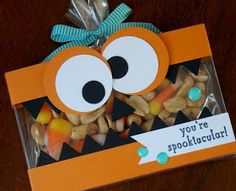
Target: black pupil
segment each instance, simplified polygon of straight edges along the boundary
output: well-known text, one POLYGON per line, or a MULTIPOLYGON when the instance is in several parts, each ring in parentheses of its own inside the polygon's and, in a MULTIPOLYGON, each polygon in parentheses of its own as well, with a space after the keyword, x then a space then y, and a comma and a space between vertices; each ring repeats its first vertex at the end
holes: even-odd
POLYGON ((83 98, 89 103, 94 104, 96 104, 103 100, 103 99, 105 95, 105 89, 104 87, 100 82, 96 81, 90 81, 86 83, 83 88, 82 91, 83 98))
POLYGON ((108 58, 108 62, 111 68, 113 79, 119 79, 123 77, 127 74, 128 70, 128 65, 127 61, 123 58, 119 56, 114 56, 109 59, 108 58))

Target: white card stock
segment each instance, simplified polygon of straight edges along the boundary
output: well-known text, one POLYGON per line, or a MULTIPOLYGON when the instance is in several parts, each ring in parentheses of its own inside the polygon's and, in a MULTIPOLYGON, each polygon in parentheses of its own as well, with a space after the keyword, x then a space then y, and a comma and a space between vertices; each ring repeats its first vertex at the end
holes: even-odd
POLYGON ((141 134, 133 136, 131 137, 143 145, 148 149, 148 156, 141 158, 139 165, 140 164, 155 161, 159 152, 165 152, 170 157, 204 149, 209 148, 228 143, 236 141, 228 113, 224 113, 214 116, 196 120, 181 124, 141 134))

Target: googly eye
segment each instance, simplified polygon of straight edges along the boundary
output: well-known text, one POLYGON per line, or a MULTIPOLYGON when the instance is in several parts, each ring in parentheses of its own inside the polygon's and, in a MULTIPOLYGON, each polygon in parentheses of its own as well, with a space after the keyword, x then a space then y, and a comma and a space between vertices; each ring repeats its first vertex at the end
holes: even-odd
MULTIPOLYGON (((57 68, 53 75, 54 75, 53 81, 51 82, 52 86, 54 85, 54 97, 52 98, 53 94, 49 93, 51 95, 51 99, 58 105, 59 101, 59 107, 62 107, 63 111, 68 109, 76 112, 83 113, 89 112, 94 110, 102 106, 108 99, 111 93, 112 89, 112 85, 113 81, 111 71, 107 63, 102 60, 98 54, 91 50, 83 49, 85 54, 73 55, 62 62, 62 64, 58 64, 57 68), (59 100, 55 100, 55 95, 59 100), (89 54, 91 52, 96 55, 89 54)), ((56 64, 55 60, 53 64, 56 64)), ((51 62, 51 66, 53 65, 51 62)))
POLYGON ((152 90, 158 86, 164 79, 169 65, 168 62, 168 53, 166 48, 164 44, 160 38, 154 33, 145 29, 141 28, 131 28, 122 30, 109 38, 105 44, 102 50, 102 54, 107 60, 109 64, 112 71, 113 81, 113 88, 117 91, 127 94, 135 95, 145 93, 152 90))

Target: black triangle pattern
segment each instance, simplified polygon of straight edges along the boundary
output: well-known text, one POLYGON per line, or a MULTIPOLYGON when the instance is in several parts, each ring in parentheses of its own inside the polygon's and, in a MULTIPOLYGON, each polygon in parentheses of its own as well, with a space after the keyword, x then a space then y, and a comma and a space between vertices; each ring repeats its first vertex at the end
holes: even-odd
POLYGON ((71 147, 66 143, 63 143, 63 144, 60 156, 59 161, 65 160, 76 157, 81 156, 81 154, 79 153, 71 147))
POLYGON ((106 139, 104 144, 103 149, 107 149, 122 145, 123 143, 124 145, 124 142, 119 135, 119 134, 113 131, 112 128, 109 128, 109 131, 108 131, 106 139))
POLYGON ((135 110, 134 108, 117 98, 115 97, 113 102, 112 115, 112 120, 113 122, 117 120, 134 112, 135 110))
POLYGON ((166 77, 168 79, 173 83, 175 83, 177 75, 178 75, 179 68, 182 66, 186 68, 193 73, 193 74, 198 75, 199 70, 201 62, 200 58, 195 60, 189 61, 177 64, 171 65, 169 67, 166 77))
POLYGON ((181 111, 180 110, 177 114, 174 125, 177 125, 183 123, 189 122, 191 120, 189 118, 185 116, 185 114, 181 111))
POLYGON ((45 99, 46 102, 51 108, 52 109, 58 114, 59 114, 62 112, 54 106, 51 102, 47 96, 45 99))
POLYGON ((95 141, 89 136, 86 136, 84 143, 84 145, 81 153, 82 155, 87 154, 88 154, 99 151, 103 150, 101 145, 99 144, 95 141))
POLYGON ((212 114, 207 107, 204 107, 199 117, 199 119, 206 118, 207 117, 211 117, 212 115, 212 114))
POLYGON ((25 102, 22 103, 23 107, 29 112, 34 119, 36 119, 41 109, 43 104, 46 102, 56 113, 60 114, 61 111, 58 109, 52 104, 48 98, 49 97, 43 97, 41 98, 40 98, 32 100, 25 102))
POLYGON ((37 165, 36 166, 38 167, 50 164, 56 162, 57 162, 57 161, 44 152, 42 151, 40 151, 40 155, 38 159, 37 165))
POLYGON ((156 116, 152 125, 151 130, 151 131, 161 129, 167 127, 169 127, 164 123, 166 122, 162 122, 164 121, 159 118, 161 117, 156 116))
POLYGON ((25 102, 22 103, 23 107, 31 114, 34 119, 36 119, 40 111, 42 106, 45 101, 45 97, 37 99, 36 99, 25 102))
MULTIPOLYGON (((96 142, 90 137, 86 136, 84 144, 84 146, 81 153, 79 153, 69 146, 68 144, 64 143, 62 148, 61 155, 59 161, 68 159, 95 152, 119 146, 131 143, 136 141, 129 136, 133 136, 138 134, 145 133, 136 123, 132 123, 130 130, 128 134, 128 138, 124 140, 120 138, 119 134, 115 132, 110 128, 107 135, 104 145, 105 146, 102 146, 96 142)), ((37 166, 41 166, 53 163, 58 162, 42 151, 41 151, 37 166)), ((155 117, 151 130, 151 131, 161 129, 167 127, 167 126, 159 117, 155 117)), ((190 120, 189 118, 185 116, 183 112, 179 111, 177 114, 176 120, 175 121, 175 125, 187 122, 191 121, 190 120)), ((208 108, 204 107, 200 115, 199 119, 212 116, 212 115, 208 108)))
POLYGON ((141 128, 140 128, 134 121, 131 125, 128 135, 129 136, 133 136, 139 134, 145 133, 145 131, 141 128))
POLYGON ((130 137, 136 135, 141 134, 146 132, 141 128, 140 128, 134 121, 131 125, 128 135, 128 137, 124 140, 125 144, 132 143, 132 142, 136 142, 135 140, 130 137))

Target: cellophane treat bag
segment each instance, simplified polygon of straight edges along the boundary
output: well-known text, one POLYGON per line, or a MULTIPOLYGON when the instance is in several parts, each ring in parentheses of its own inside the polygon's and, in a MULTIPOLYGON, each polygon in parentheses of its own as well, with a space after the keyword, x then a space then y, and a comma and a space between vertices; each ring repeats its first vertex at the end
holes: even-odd
POLYGON ((66 16, 72 22, 71 26, 61 25, 55 25, 52 30, 51 39, 62 44, 45 59, 41 63, 9 72, 5 74, 12 106, 14 109, 33 191, 39 191, 65 190, 72 191, 85 190, 150 174, 195 163, 235 155, 236 147, 234 132, 223 99, 213 61, 212 54, 204 24, 197 25, 166 32, 161 32, 157 27, 150 23, 132 22, 123 22, 132 11, 126 4, 121 4, 110 13, 106 0, 96 0, 87 2, 82 0, 72 0, 66 16))

